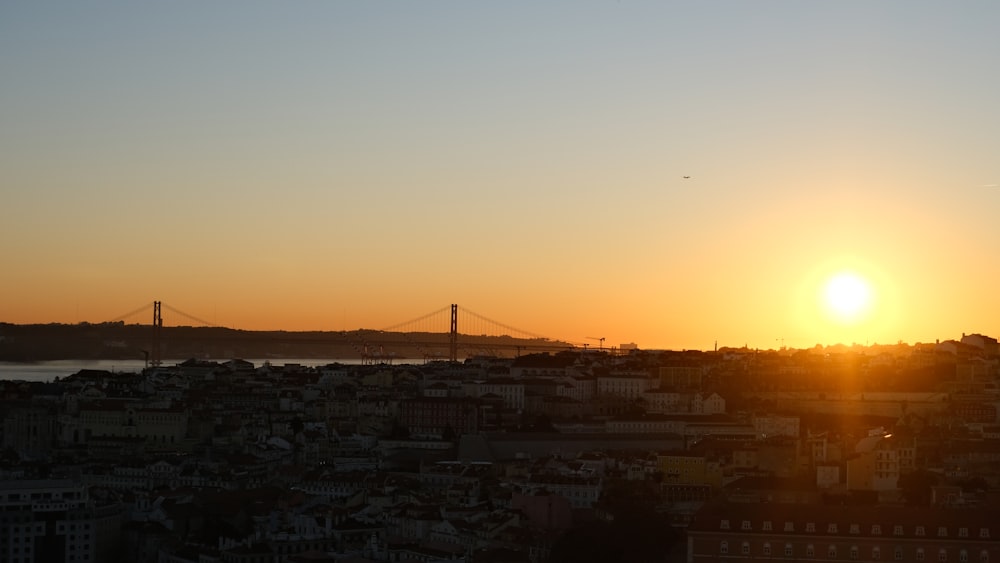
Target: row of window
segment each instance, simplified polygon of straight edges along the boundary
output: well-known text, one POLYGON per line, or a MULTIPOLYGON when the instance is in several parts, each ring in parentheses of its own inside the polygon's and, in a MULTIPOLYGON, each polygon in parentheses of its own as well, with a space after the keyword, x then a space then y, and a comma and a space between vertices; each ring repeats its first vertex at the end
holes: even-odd
MULTIPOLYGON (((882 535, 882 525, 875 524, 870 527, 870 534, 874 536, 882 535)), ((987 539, 991 536, 989 528, 981 527, 977 536, 982 539, 987 539)), ((827 533, 835 534, 839 533, 838 523, 829 523, 826 528, 827 533)), ((970 530, 966 527, 960 527, 957 531, 958 537, 963 538, 970 537, 970 530)), ((742 520, 740 529, 744 531, 753 531, 751 520, 742 520)), ((862 532, 859 524, 851 524, 848 533, 856 536, 862 532)), ((904 536, 904 527, 896 524, 893 528, 893 536, 904 536)), ((914 531, 914 536, 926 536, 926 528, 922 526, 915 526, 914 531)), ((948 537, 948 527, 938 526, 937 531, 937 537, 948 537)), ((783 532, 795 532, 795 527, 793 522, 784 522, 783 532)), ((773 531, 772 521, 762 521, 762 531, 773 531)), ((805 533, 816 533, 815 523, 809 522, 805 526, 805 533)), ((731 530, 729 520, 720 521, 720 530, 731 530)))
POLYGON ((65 492, 41 492, 23 493, 19 492, 15 493, 8 493, 5 498, 8 502, 22 502, 28 500, 47 500, 51 499, 64 500, 78 500, 84 497, 82 493, 74 491, 67 491, 65 492))
MULTIPOLYGON (((958 563, 969 563, 970 559, 968 550, 963 549, 958 551, 958 563)), ((849 560, 858 560, 861 552, 857 546, 852 546, 848 553, 849 560)), ((729 554, 729 540, 721 540, 719 547, 719 553, 723 555, 729 554)), ((834 559, 838 556, 837 546, 829 545, 826 552, 827 558, 834 559)), ((903 561, 903 547, 896 547, 893 551, 893 561, 903 561)), ((814 544, 808 544, 805 548, 805 557, 813 557, 817 554, 814 544)), ((751 555, 751 542, 742 542, 740 554, 745 555, 751 555)), ((767 556, 773 555, 770 542, 765 542, 762 546, 761 551, 762 555, 767 556)), ((787 542, 784 546, 784 555, 790 557, 795 555, 793 544, 787 542)), ((873 547, 871 553, 871 559, 876 561, 881 560, 881 547, 873 547)), ((942 548, 938 552, 938 562, 944 563, 948 561, 948 551, 942 548)), ((983 549, 979 555, 978 563, 989 563, 989 552, 983 549)), ((925 550, 917 547, 915 554, 915 561, 925 561, 925 550)))

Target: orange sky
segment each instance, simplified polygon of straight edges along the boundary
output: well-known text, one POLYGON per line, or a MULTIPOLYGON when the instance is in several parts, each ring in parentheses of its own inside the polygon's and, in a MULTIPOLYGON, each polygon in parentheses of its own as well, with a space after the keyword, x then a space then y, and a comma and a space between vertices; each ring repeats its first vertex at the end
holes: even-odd
MULTIPOLYGON (((434 2, 392 7, 341 3, 298 6, 175 3, 152 7, 5 6, 0 9, 0 72, 6 79, 0 95, 1 322, 103 322, 150 304, 128 322, 149 322, 154 299, 214 324, 245 329, 326 330, 388 327, 453 304, 524 331, 573 342, 635 343, 644 348, 797 347, 839 343, 927 342, 973 332, 1000 336, 998 185, 1000 79, 995 71, 997 6, 897 2, 820 5, 780 2, 765 14, 745 2, 711 6, 634 2, 456 6, 434 2), (827 279, 848 268, 871 283, 872 306, 858 323, 833 322, 819 299, 827 279)), ((165 313, 165 324, 188 322, 165 313)))

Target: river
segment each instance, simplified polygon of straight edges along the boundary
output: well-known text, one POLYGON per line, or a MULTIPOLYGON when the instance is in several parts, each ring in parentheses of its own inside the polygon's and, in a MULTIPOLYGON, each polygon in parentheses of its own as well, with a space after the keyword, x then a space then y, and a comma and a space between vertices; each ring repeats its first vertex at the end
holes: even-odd
MULTIPOLYGON (((112 372, 135 373, 141 372, 145 364, 143 360, 58 360, 51 361, 24 363, 0 362, 0 380, 12 380, 50 382, 57 377, 61 378, 74 374, 83 369, 104 370, 112 372)), ((247 359, 257 368, 267 362, 275 365, 296 364, 307 366, 320 366, 336 363, 351 365, 362 364, 360 359, 290 359, 273 359, 247 359)), ((183 362, 185 360, 167 361, 163 364, 168 366, 183 362)), ((229 360, 213 360, 221 363, 229 360)))

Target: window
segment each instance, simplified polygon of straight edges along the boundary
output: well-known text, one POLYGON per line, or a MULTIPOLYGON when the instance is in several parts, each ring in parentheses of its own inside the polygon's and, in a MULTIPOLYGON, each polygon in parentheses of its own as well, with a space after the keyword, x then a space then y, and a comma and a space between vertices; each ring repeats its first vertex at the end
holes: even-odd
POLYGON ((829 524, 828 525, 827 532, 830 533, 837 533, 837 524, 833 523, 829 524))
POLYGON ((980 563, 988 563, 989 561, 989 552, 986 550, 982 550, 980 553, 979 559, 980 563))
POLYGON ((872 549, 872 553, 871 558, 876 561, 880 560, 880 549, 879 547, 875 547, 872 549))
POLYGON ((849 529, 849 533, 852 534, 858 534, 860 533, 860 529, 858 524, 851 524, 849 529))
POLYGON ((871 534, 876 536, 881 535, 881 529, 880 525, 876 524, 872 525, 871 534))
POLYGON ((923 548, 918 548, 916 552, 916 561, 924 561, 925 557, 924 558, 925 554, 923 548))
POLYGON ((968 537, 969 533, 968 532, 968 528, 962 526, 959 530, 958 535, 963 538, 968 537))
POLYGON ((938 527, 937 535, 940 537, 947 537, 947 527, 940 526, 942 527, 938 527))
POLYGON ((724 519, 725 520, 721 520, 720 525, 720 529, 725 530, 726 530, 730 529, 729 525, 729 521, 724 519))
POLYGON ((766 531, 771 531, 772 529, 772 522, 770 521, 764 521, 763 524, 763 530, 766 531))
POLYGON ((745 555, 749 555, 750 553, 750 546, 749 542, 743 542, 742 547, 742 554, 745 555))
POLYGON ((724 540, 723 539, 720 543, 719 549, 719 553, 724 555, 729 553, 728 552, 728 541, 724 540))
POLYGON ((990 537, 989 531, 989 528, 980 528, 979 537, 985 539, 990 537))
POLYGON ((837 554, 837 550, 835 545, 831 545, 827 547, 829 548, 827 553, 829 558, 836 558, 837 554))
POLYGON ((771 554, 771 547, 769 542, 765 542, 763 546, 763 555, 768 556, 772 555, 771 554))
POLYGON ((741 529, 744 530, 751 530, 751 524, 749 520, 743 520, 742 523, 741 529))
POLYGON ((850 548, 849 556, 851 560, 857 560, 859 556, 859 550, 857 546, 855 545, 850 548))
POLYGON ((925 534, 925 530, 924 526, 917 526, 915 529, 915 535, 918 536, 924 536, 925 534))
POLYGON ((947 561, 947 551, 944 549, 939 549, 938 561, 943 563, 947 561))
POLYGON ((806 532, 815 532, 815 524, 809 521, 806 525, 806 532))
POLYGON ((794 526, 793 522, 784 522, 784 531, 787 532, 793 532, 794 530, 794 526))
POLYGON ((793 548, 792 544, 786 542, 784 550, 784 555, 787 557, 791 557, 793 554, 793 548))
POLYGON ((806 553, 807 557, 813 557, 815 553, 814 545, 812 544, 808 544, 806 548, 806 553))
POLYGON ((903 551, 901 547, 896 547, 894 551, 894 559, 897 561, 901 561, 903 558, 903 551))
POLYGON ((900 536, 904 534, 903 530, 903 526, 899 525, 895 525, 894 528, 894 535, 900 536))
POLYGON ((968 551, 964 549, 962 549, 959 553, 959 561, 962 563, 968 563, 969 560, 968 551))

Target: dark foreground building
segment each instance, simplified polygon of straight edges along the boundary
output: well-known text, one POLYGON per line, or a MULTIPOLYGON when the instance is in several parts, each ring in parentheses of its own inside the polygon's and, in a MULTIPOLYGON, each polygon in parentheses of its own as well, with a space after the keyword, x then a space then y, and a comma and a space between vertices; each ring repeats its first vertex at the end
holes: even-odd
POLYGON ((49 562, 98 563, 105 561, 116 561, 121 535, 120 529, 124 518, 124 505, 112 499, 101 500, 90 496, 87 487, 71 480, 47 480, 0 481, 0 561, 15 563, 49 562))
POLYGON ((922 508, 895 506, 829 506, 821 505, 717 502, 706 505, 697 513, 688 530, 687 562, 692 563, 774 560, 786 562, 846 561, 879 562, 979 563, 1000 562, 1000 508, 922 508))

